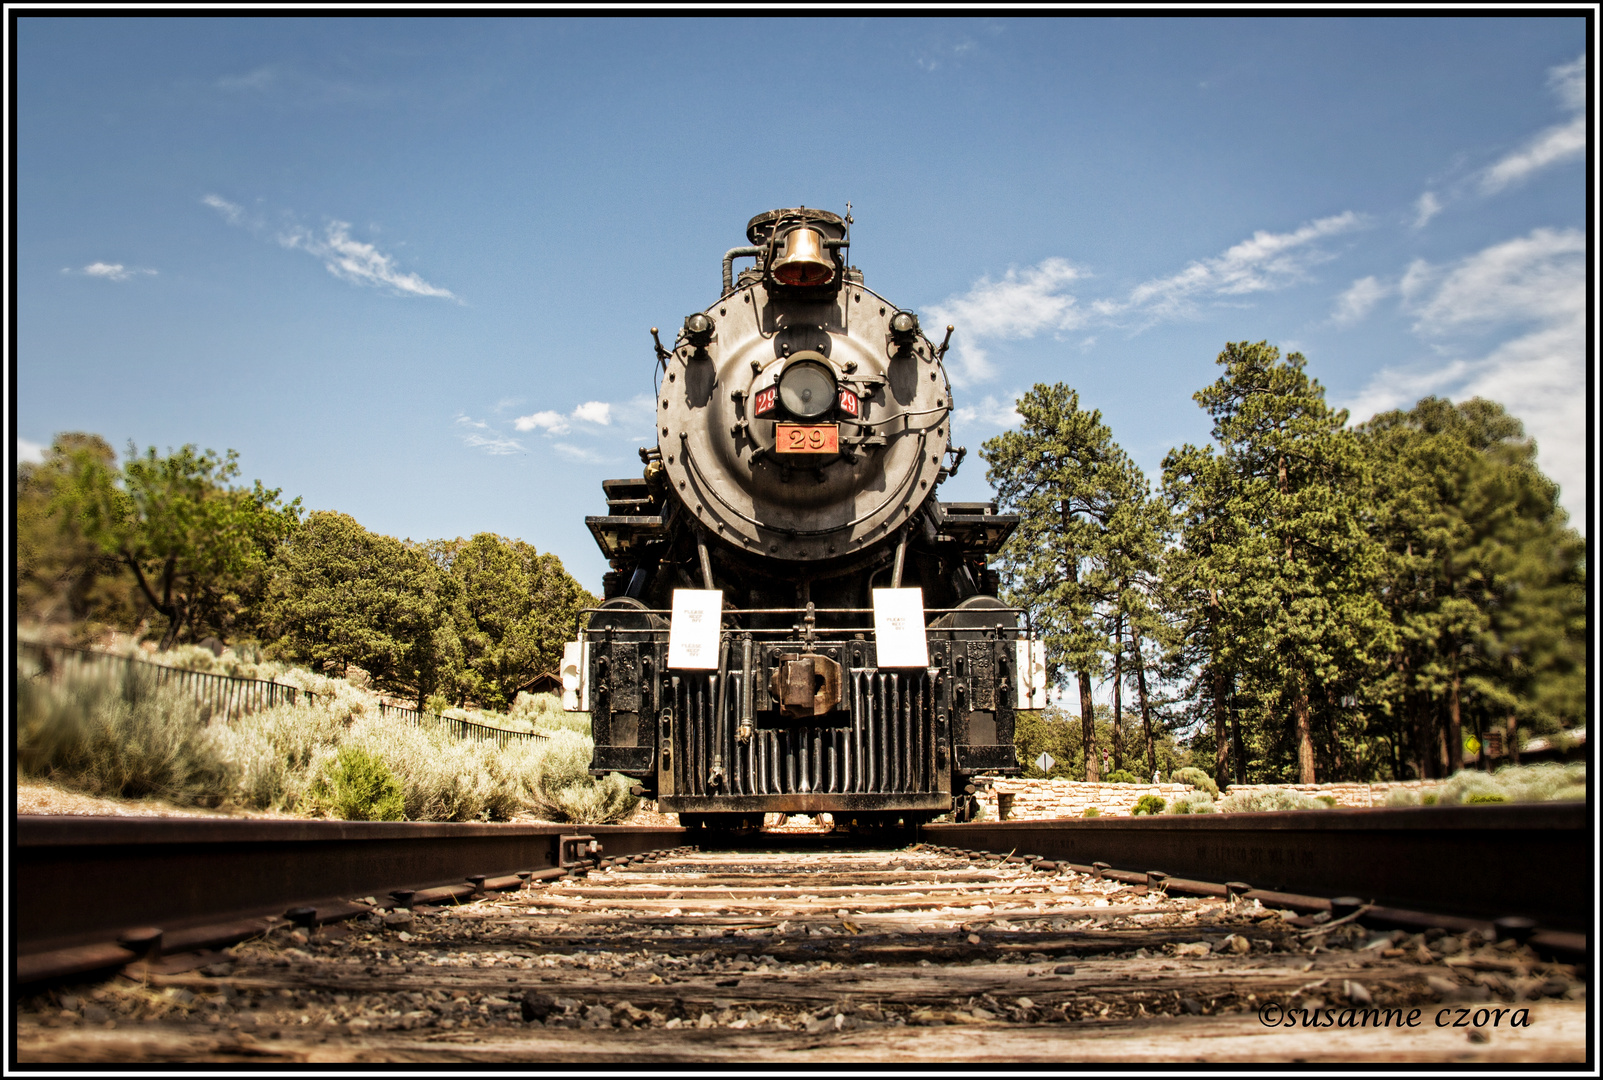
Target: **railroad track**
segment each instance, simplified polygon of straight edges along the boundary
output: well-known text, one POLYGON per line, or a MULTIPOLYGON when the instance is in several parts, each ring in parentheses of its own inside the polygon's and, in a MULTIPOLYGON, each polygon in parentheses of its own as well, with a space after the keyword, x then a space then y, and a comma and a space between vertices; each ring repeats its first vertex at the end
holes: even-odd
MULTIPOLYGON (((692 850, 679 830, 610 833, 612 846, 637 845, 638 854, 592 859, 411 893, 344 895, 292 920, 263 918, 253 935, 231 944, 133 960, 115 978, 38 984, 18 1010, 18 1061, 467 1061, 694 1062, 1188 1060, 1584 1060, 1586 991, 1577 967, 1480 921, 1438 918, 1431 928, 1375 928, 1324 898, 1222 889, 1184 894, 1175 879, 952 846, 962 832, 930 832, 947 842, 884 848, 827 837, 754 836, 731 848, 726 838, 700 837, 708 850, 692 850), (1418 1029, 1307 1031, 1264 1027, 1259 1008, 1422 1010, 1418 1029), (1509 1027, 1520 1008, 1529 1026, 1509 1027), (1461 1009, 1470 1026, 1451 1027, 1461 1009)), ((543 850, 562 863, 552 831, 526 833, 514 863, 543 850)))

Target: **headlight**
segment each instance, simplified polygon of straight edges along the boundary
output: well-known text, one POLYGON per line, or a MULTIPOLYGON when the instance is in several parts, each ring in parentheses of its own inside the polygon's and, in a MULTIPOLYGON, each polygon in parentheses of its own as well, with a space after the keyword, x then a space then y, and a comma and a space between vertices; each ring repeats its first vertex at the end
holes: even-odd
POLYGON ((780 401, 788 412, 799 419, 808 420, 823 416, 835 405, 836 385, 832 372, 822 364, 812 361, 791 362, 779 380, 780 401))

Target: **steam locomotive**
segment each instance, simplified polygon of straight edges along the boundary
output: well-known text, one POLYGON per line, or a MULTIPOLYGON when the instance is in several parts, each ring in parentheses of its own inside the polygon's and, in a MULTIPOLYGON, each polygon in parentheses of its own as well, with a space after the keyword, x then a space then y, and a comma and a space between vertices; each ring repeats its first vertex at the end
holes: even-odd
POLYGON ((1015 774, 1014 710, 1045 706, 1042 646, 1019 628, 1019 612, 997 600, 997 579, 987 563, 1018 524, 993 503, 941 502, 936 491, 960 466, 966 450, 951 445, 952 392, 942 363, 953 327, 938 347, 922 332, 917 315, 874 293, 847 260, 851 217, 806 207, 758 214, 747 224, 747 244, 724 254, 722 291, 713 305, 687 316, 670 349, 652 329, 656 353, 656 447, 642 448, 643 476, 603 481, 608 513, 585 521, 609 563, 601 607, 587 611, 564 661, 565 705, 592 714, 594 776, 616 771, 636 779, 635 790, 689 826, 754 827, 765 813, 830 813, 838 825, 910 824, 967 806, 976 774, 1015 774), (734 263, 745 257, 755 262, 735 276, 734 263))

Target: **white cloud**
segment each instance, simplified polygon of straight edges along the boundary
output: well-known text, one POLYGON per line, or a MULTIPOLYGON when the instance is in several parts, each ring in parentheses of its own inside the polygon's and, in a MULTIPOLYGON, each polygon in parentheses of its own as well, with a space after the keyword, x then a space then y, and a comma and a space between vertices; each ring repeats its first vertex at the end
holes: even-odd
POLYGON ((524 452, 525 448, 517 440, 497 434, 483 435, 476 432, 471 432, 462 436, 464 443, 470 447, 484 450, 487 454, 498 456, 524 452))
POLYGON ((208 194, 201 199, 202 203, 218 211, 231 224, 239 224, 243 217, 243 209, 239 206, 230 202, 215 194, 208 194))
POLYGON ((1331 318, 1338 325, 1351 325, 1364 319, 1378 302, 1391 291, 1389 286, 1382 284, 1374 275, 1355 280, 1338 298, 1336 308, 1331 318))
POLYGON ((353 239, 349 234, 350 224, 339 221, 330 221, 320 236, 300 227, 279 235, 278 242, 286 248, 302 250, 323 261, 326 269, 336 277, 356 284, 388 288, 396 293, 425 297, 457 299, 449 290, 432 285, 414 273, 403 273, 395 267, 393 258, 380 252, 375 246, 353 239))
POLYGON ((606 426, 611 424, 612 405, 606 402, 596 401, 588 401, 577 406, 572 415, 575 420, 606 426))
POLYGON ((937 338, 936 328, 950 324, 958 326, 963 333, 953 339, 954 381, 982 381, 996 374, 981 343, 987 339, 1027 339, 1045 330, 1067 330, 1079 325, 1083 317, 1074 297, 1062 291, 1065 285, 1085 275, 1062 258, 1049 258, 1036 266, 1021 270, 1010 268, 1000 282, 983 278, 966 293, 928 307, 927 333, 937 338))
POLYGON ((137 276, 155 276, 158 272, 153 269, 126 266, 120 263, 93 262, 76 271, 70 268, 63 268, 62 273, 67 275, 84 276, 119 282, 129 280, 137 276))
POLYGON ((1411 227, 1417 230, 1422 228, 1443 209, 1443 205, 1435 192, 1425 191, 1415 203, 1415 217, 1411 227))
POLYGON ((43 461, 47 450, 46 446, 17 435, 16 442, 16 458, 18 463, 27 462, 39 463, 43 461))
POLYGON ((1496 244, 1440 270, 1418 261, 1408 269, 1401 292, 1416 318, 1415 332, 1445 359, 1435 364, 1382 370, 1347 404, 1354 422, 1362 422, 1381 410, 1410 406, 1422 396, 1437 392, 1461 401, 1478 395, 1503 404, 1538 442, 1540 467, 1561 486, 1561 500, 1579 528, 1585 529, 1587 423, 1585 238, 1579 230, 1536 229, 1526 236, 1496 244))
POLYGON ((1585 239, 1581 231, 1538 228, 1527 235, 1492 246, 1461 261, 1448 271, 1433 295, 1418 305, 1416 329, 1431 335, 1467 326, 1560 318, 1580 309, 1583 302, 1585 239))
MULTIPOLYGON (((957 326, 949 372, 955 385, 964 386, 990 379, 998 373, 985 348, 989 341, 1032 338, 1043 332, 1062 333, 1094 324, 1145 326, 1162 319, 1192 315, 1202 300, 1237 296, 1286 287, 1307 277, 1307 267, 1331 257, 1316 245, 1316 241, 1362 226, 1362 216, 1350 211, 1313 221, 1290 233, 1259 231, 1215 258, 1193 262, 1177 274, 1139 284, 1123 299, 1100 299, 1084 306, 1067 288, 1091 275, 1062 258, 1049 258, 1030 268, 1009 270, 999 282, 984 277, 968 291, 927 307, 924 322, 928 334, 949 323, 957 326)), ((1093 336, 1081 341, 1082 350, 1096 344, 1093 336)))
POLYGON ((1587 128, 1585 112, 1586 68, 1584 55, 1573 62, 1550 69, 1549 86, 1558 98, 1562 108, 1574 114, 1568 121, 1551 127, 1532 137, 1526 144, 1487 168, 1481 176, 1481 189, 1486 194, 1496 193, 1552 165, 1584 156, 1587 142, 1587 128))
POLYGON ((606 460, 603 456, 589 449, 565 443, 553 443, 553 448, 563 457, 568 460, 582 463, 593 464, 606 460))
MULTIPOLYGON (((447 289, 429 283, 416 273, 402 272, 396 265, 393 257, 382 252, 374 245, 353 239, 347 222, 330 220, 320 234, 297 224, 279 232, 273 239, 284 248, 303 251, 322 261, 325 267, 333 276, 355 284, 386 289, 394 294, 460 300, 447 289)), ((217 211, 231 225, 242 226, 257 236, 264 236, 268 229, 259 218, 248 218, 243 208, 215 194, 209 194, 200 199, 203 204, 217 211)))
POLYGON ((970 425, 993 428, 1008 428, 1020 423, 1023 419, 1016 409, 1016 402, 1019 395, 1015 394, 1000 399, 993 395, 988 395, 979 403, 960 407, 953 410, 953 424, 970 425))
POLYGON ((1179 317, 1193 312, 1197 298, 1243 295, 1282 288, 1304 279, 1309 266, 1330 257, 1313 243, 1361 226, 1365 219, 1350 210, 1341 214, 1315 220, 1290 233, 1273 233, 1261 230, 1215 258, 1194 262, 1175 275, 1146 282, 1136 287, 1124 302, 1106 301, 1096 304, 1097 310, 1110 316, 1132 311, 1158 317, 1179 317))
POLYGON ((567 418, 556 411, 544 410, 525 416, 514 418, 514 427, 519 431, 541 430, 549 434, 560 435, 567 434, 571 428, 567 418))

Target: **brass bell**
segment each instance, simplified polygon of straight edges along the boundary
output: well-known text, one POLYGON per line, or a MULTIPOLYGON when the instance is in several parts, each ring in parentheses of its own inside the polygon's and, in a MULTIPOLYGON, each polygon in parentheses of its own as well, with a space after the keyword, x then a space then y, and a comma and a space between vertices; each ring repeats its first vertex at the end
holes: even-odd
POLYGON ((780 256, 775 261, 771 274, 778 283, 791 286, 815 286, 829 283, 835 275, 835 268, 832 260, 825 249, 822 235, 814 229, 799 226, 785 235, 780 256))

